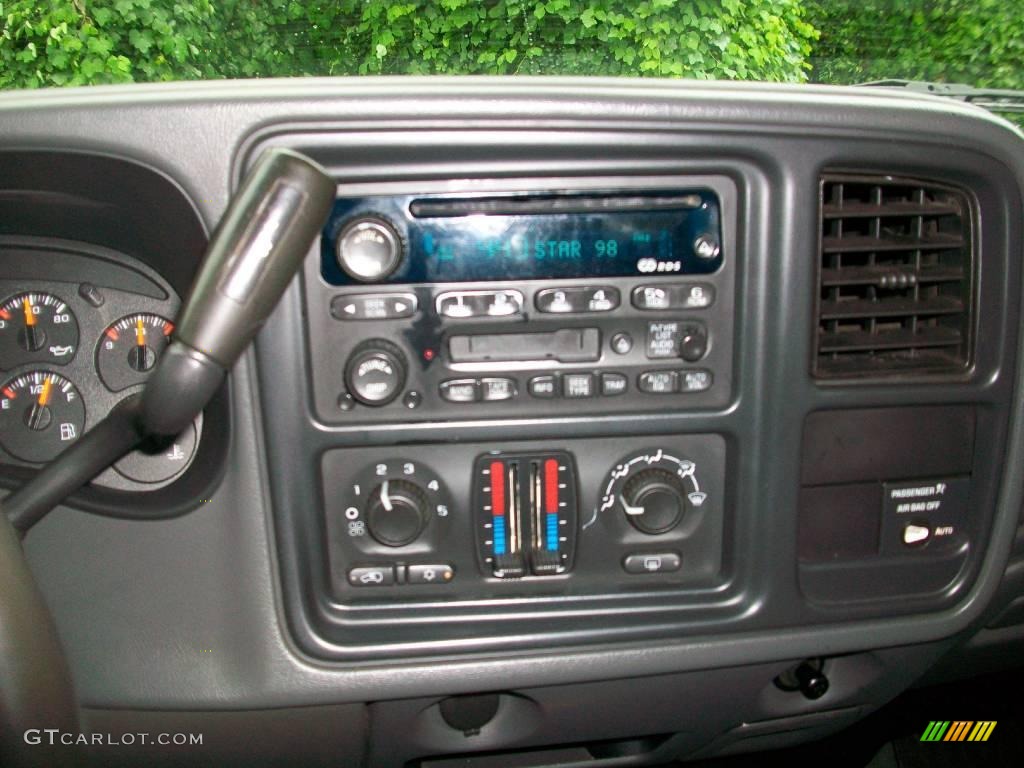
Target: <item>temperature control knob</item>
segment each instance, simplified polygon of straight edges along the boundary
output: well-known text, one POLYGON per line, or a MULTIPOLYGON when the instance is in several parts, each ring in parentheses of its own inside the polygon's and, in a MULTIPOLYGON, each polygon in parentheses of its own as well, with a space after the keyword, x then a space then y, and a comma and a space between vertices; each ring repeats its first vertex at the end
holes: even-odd
POLYGON ((659 469, 646 469, 640 471, 626 482, 622 492, 622 502, 623 508, 631 524, 643 533, 654 535, 666 533, 679 524, 685 512, 687 493, 679 477, 670 471, 659 469))
POLYGON ((399 479, 386 480, 371 493, 366 513, 367 527, 374 539, 387 546, 398 547, 412 543, 421 533, 426 523, 428 504, 425 492, 414 483, 399 479))
POLYGON ((346 383, 350 394, 361 403, 371 406, 383 406, 395 399, 404 387, 406 372, 404 357, 396 346, 384 340, 372 340, 360 345, 354 350, 347 363, 345 374, 346 383))

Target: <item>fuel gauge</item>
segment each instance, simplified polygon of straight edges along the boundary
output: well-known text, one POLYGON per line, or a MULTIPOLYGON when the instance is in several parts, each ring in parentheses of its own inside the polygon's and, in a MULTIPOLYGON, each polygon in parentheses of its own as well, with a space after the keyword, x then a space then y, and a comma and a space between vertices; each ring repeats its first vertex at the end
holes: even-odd
POLYGON ((145 381, 170 341, 170 336, 174 327, 172 323, 161 316, 145 313, 137 313, 122 318, 107 328, 101 337, 96 354, 96 363, 99 376, 109 390, 116 392, 145 381))
POLYGON ((18 376, 4 383, 0 390, 0 444, 12 455, 27 462, 40 463, 50 461, 81 436, 85 422, 85 410, 79 392, 72 382, 60 375, 47 370, 36 370, 18 376))

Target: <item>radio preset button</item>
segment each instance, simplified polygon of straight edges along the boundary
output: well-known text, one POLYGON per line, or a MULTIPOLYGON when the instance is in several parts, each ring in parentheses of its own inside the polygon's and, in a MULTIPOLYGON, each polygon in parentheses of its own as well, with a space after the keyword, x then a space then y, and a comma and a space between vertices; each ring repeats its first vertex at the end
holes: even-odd
POLYGON ((616 373, 602 373, 600 378, 601 380, 601 394, 604 396, 614 396, 622 394, 626 392, 628 387, 628 379, 624 374, 616 373))
POLYGON ((537 310, 544 313, 594 313, 612 311, 620 305, 620 295, 617 289, 610 287, 575 286, 556 289, 543 289, 536 294, 535 303, 537 310))
POLYGON ((457 291, 440 294, 436 300, 436 312, 442 317, 452 319, 460 319, 484 317, 507 317, 522 314, 524 301, 523 294, 516 290, 506 290, 457 291))
POLYGON ((417 299, 413 293, 395 293, 393 294, 349 294, 336 296, 332 299, 330 308, 332 316, 339 320, 385 320, 406 318, 412 316, 417 308, 417 299))
POLYGON ((713 285, 706 283, 677 283, 665 285, 644 285, 636 287, 632 292, 632 303, 635 308, 646 311, 654 311, 684 309, 706 309, 714 303, 716 295, 713 285))
POLYGON ((674 300, 681 308, 690 309, 699 309, 706 308, 712 305, 715 299, 715 289, 711 284, 697 283, 677 286, 673 287, 674 300))
POLYGON ((360 281, 371 282, 385 279, 394 271, 402 257, 403 248, 401 238, 389 222, 378 216, 363 216, 350 221, 341 231, 338 237, 336 247, 336 256, 339 266, 350 276, 360 281))
POLYGON ((515 380, 508 378, 485 378, 480 380, 481 399, 484 401, 499 401, 511 399, 516 396, 516 389, 515 380))
POLYGON ((528 389, 530 396, 538 398, 554 398, 557 393, 557 381, 555 375, 544 375, 531 378, 528 383, 528 389))
POLYGON ((675 371, 665 370, 659 371, 648 371, 640 374, 638 380, 638 388, 643 392, 647 393, 662 394, 673 393, 677 391, 677 380, 675 371))
POLYGON ((667 289, 659 286, 639 286, 632 291, 632 297, 633 305, 638 309, 651 311, 654 310, 666 310, 671 308, 671 298, 667 289))
POLYGON ((588 398, 594 396, 594 378, 593 374, 587 373, 581 374, 566 374, 562 376, 562 384, 563 396, 567 398, 588 398))
POLYGON ((477 402, 480 398, 480 394, 479 383, 474 379, 457 379, 445 381, 440 384, 440 394, 443 399, 450 402, 461 403, 477 402))

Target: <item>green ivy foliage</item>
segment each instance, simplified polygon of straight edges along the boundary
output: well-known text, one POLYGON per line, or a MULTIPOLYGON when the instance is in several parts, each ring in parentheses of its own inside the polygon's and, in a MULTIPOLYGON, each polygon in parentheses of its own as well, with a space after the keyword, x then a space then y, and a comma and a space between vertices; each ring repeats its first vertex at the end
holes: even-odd
POLYGON ((178 3, 155 0, 116 0, 109 2, 22 0, 7 2, 0 0, 0 88, 18 88, 168 80, 203 77, 206 71, 202 39, 215 15, 211 0, 178 3))
POLYGON ((808 18, 822 34, 813 54, 814 78, 823 82, 852 83, 892 78, 964 83, 981 87, 1004 88, 1024 88, 1024 2, 1018 0, 859 0, 807 0, 808 18))
POLYGON ((0 0, 0 88, 228 77, 382 74, 583 74, 805 81, 815 30, 804 18, 801 0, 405 0, 0 0))

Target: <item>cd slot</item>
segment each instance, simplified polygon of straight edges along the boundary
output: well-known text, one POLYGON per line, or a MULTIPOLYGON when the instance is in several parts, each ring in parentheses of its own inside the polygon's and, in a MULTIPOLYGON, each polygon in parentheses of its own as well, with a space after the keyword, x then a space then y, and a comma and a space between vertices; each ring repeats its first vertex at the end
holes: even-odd
POLYGON ((597 212, 608 213, 642 211, 695 209, 700 207, 703 198, 695 194, 674 195, 561 196, 413 200, 408 208, 415 218, 453 218, 477 215, 534 215, 590 213, 597 212))

